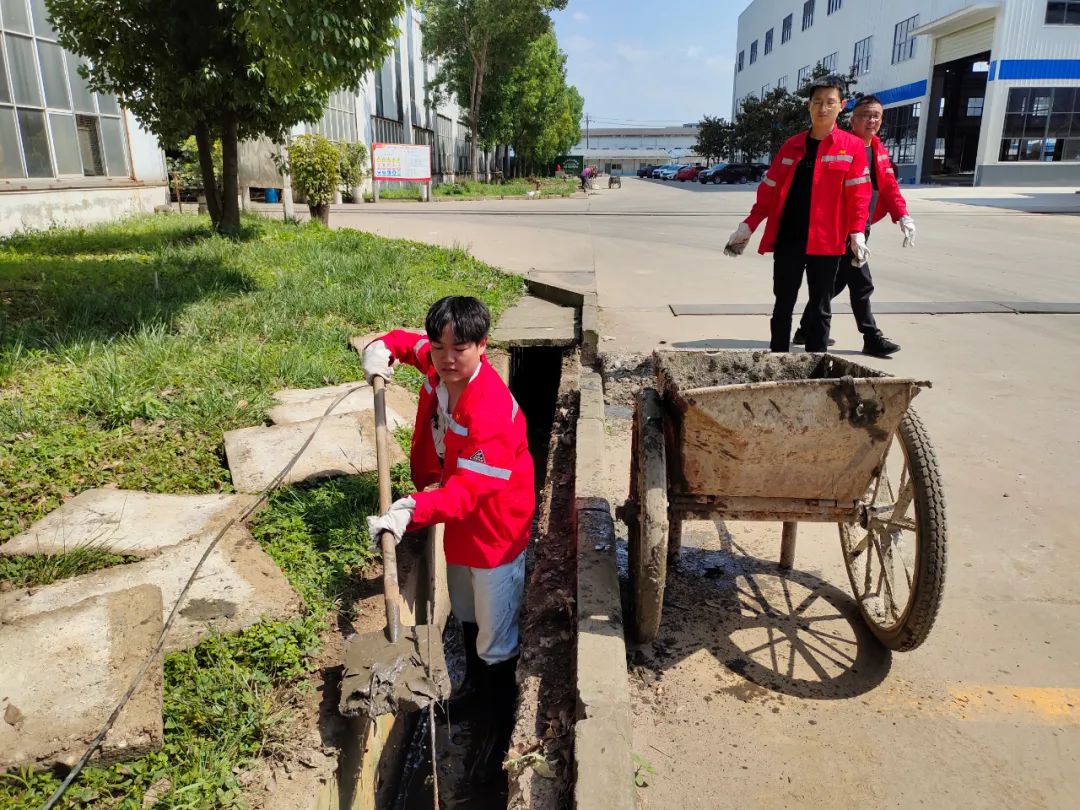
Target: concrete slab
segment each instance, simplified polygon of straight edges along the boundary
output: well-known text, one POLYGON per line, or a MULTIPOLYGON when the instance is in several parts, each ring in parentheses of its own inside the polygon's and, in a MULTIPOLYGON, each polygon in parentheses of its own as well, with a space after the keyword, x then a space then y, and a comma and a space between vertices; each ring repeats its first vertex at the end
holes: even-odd
MULTIPOLYGON (((333 409, 332 414, 354 413, 374 410, 374 390, 365 382, 361 381, 315 389, 286 389, 274 393, 273 397, 279 404, 269 411, 268 416, 271 422, 276 425, 294 424, 320 418, 335 401, 344 396, 333 409)), ((387 420, 392 430, 404 426, 411 426, 416 409, 416 397, 404 388, 392 384, 386 388, 387 420)))
MULTIPOLYGON (((1003 313, 1023 311, 1024 302, 960 301, 888 302, 873 301, 873 306, 875 314, 978 314, 1003 313)), ((771 315, 772 303, 753 304, 670 304, 672 315, 679 316, 752 315, 771 315)), ((834 314, 851 314, 850 304, 834 302, 832 310, 834 314)), ((1035 306, 1055 306, 1044 304, 1035 306)))
POLYGON ((532 296, 526 296, 503 314, 491 335, 491 340, 502 345, 525 346, 569 346, 576 342, 577 330, 575 309, 558 305, 532 296))
MULTIPOLYGON (((332 415, 319 424, 319 419, 266 427, 250 427, 227 432, 224 437, 225 450, 234 485, 240 492, 260 492, 283 470, 315 431, 314 439, 279 484, 288 485, 330 477, 376 471, 377 465, 373 411, 332 415)), ((391 464, 405 457, 396 442, 390 442, 391 464)))
MULTIPOLYGON (((297 615, 301 602, 277 566, 253 539, 245 527, 235 526, 229 530, 205 562, 191 589, 166 642, 166 652, 192 647, 211 631, 236 632, 264 620, 284 619, 297 615)), ((158 555, 139 562, 106 569, 32 590, 21 589, 0 594, 0 623, 5 624, 63 609, 90 597, 101 596, 139 586, 151 585, 161 590, 164 614, 171 611, 184 585, 213 537, 207 537, 165 549, 158 555)))
POLYGON ((1080 314, 1080 303, 1060 302, 1032 302, 1000 301, 1001 305, 1020 314, 1080 314))
POLYGON ((251 495, 173 495, 104 488, 84 491, 0 547, 0 555, 60 554, 81 546, 93 546, 113 553, 148 557, 193 538, 212 538, 229 520, 240 517, 256 500, 251 495))
MULTIPOLYGON (((148 584, 92 597, 62 608, 0 625, 0 684, 4 684, 0 698, 4 721, 0 723, 0 771, 19 766, 46 768, 58 763, 71 767, 100 730, 158 640, 162 627, 161 590, 148 584)), ((119 716, 99 750, 96 761, 105 763, 139 756, 160 749, 163 739, 162 696, 162 666, 160 654, 119 716)))

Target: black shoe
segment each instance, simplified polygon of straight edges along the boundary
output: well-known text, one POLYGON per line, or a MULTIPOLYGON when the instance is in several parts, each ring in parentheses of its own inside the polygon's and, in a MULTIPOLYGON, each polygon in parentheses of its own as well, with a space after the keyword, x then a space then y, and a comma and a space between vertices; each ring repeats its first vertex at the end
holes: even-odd
POLYGON ((483 692, 488 704, 480 710, 485 713, 478 725, 479 742, 466 766, 469 778, 475 784, 491 784, 503 774, 502 764, 508 750, 516 718, 517 690, 516 674, 517 656, 511 659, 493 665, 485 664, 483 692))
POLYGON ((894 342, 886 338, 881 332, 865 335, 862 352, 868 355, 878 357, 887 357, 899 351, 901 347, 894 342))
MULTIPOLYGON (((806 337, 803 330, 800 326, 796 330, 792 340, 792 344, 797 345, 805 345, 806 341, 806 337)), ((830 337, 828 340, 828 345, 831 346, 835 345, 836 341, 830 337)))

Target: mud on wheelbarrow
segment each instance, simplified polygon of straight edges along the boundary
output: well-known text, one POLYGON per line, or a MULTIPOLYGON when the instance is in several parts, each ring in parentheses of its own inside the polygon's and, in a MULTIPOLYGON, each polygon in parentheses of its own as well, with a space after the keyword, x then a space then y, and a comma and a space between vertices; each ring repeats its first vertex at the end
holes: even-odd
POLYGON ((933 447, 910 402, 929 382, 894 377, 828 354, 774 354, 758 351, 664 351, 654 353, 658 387, 640 390, 635 408, 629 498, 620 513, 628 526, 634 634, 640 642, 652 641, 659 630, 668 563, 679 551, 683 519, 783 521, 780 566, 793 565, 798 522, 837 522, 846 571, 863 619, 882 644, 896 651, 918 648, 930 632, 942 599, 946 560, 946 519, 942 485, 933 447))

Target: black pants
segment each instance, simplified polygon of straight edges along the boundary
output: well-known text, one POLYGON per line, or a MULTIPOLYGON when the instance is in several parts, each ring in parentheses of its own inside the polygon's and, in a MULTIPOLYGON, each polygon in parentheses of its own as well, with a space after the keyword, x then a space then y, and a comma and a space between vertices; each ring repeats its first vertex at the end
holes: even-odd
MULTIPOLYGON (((842 293, 845 287, 849 290, 850 304, 860 332, 864 335, 876 335, 879 330, 872 312, 870 300, 874 287, 868 263, 859 268, 853 265, 854 255, 849 248, 840 263, 833 291, 834 298, 842 293)), ((811 306, 808 302, 800 322, 800 328, 806 335, 811 314, 811 306)))
POLYGON ((770 323, 771 333, 770 350, 776 352, 788 352, 790 347, 792 317, 804 271, 807 278, 809 301, 807 306, 808 322, 804 328, 807 351, 826 352, 831 320, 831 302, 841 257, 808 255, 800 250, 793 251, 778 248, 774 254, 773 287, 775 299, 773 314, 770 323))

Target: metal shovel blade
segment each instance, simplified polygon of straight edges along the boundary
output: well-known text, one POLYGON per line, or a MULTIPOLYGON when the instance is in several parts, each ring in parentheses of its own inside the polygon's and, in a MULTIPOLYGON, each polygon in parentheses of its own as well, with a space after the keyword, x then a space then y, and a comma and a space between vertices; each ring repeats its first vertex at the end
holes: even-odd
POLYGON ((449 696, 451 685, 446 666, 441 635, 437 629, 426 624, 414 627, 401 626, 397 642, 390 642, 383 631, 354 636, 346 641, 344 674, 342 678, 339 710, 342 715, 351 717, 366 716, 373 718, 381 715, 422 709, 449 696))

